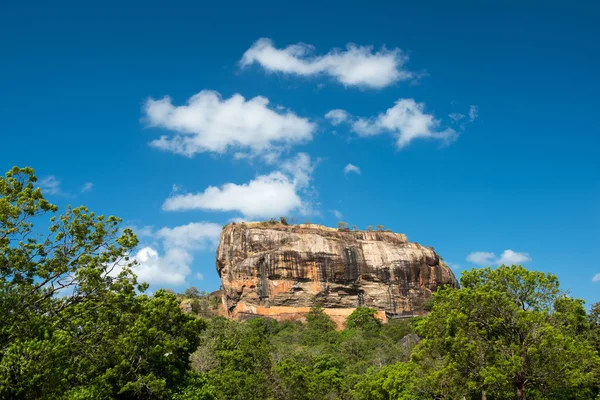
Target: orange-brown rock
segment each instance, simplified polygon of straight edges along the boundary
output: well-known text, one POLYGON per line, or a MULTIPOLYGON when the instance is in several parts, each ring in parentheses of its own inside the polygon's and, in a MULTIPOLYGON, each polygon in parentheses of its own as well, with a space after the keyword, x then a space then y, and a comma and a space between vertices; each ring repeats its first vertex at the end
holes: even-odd
POLYGON ((217 269, 222 281, 224 303, 230 316, 237 317, 256 315, 270 316, 276 319, 303 319, 304 314, 316 303, 320 303, 326 311, 339 325, 358 305, 373 307, 379 311, 380 318, 384 319, 388 316, 417 315, 424 313, 423 304, 438 287, 445 285, 458 286, 457 281, 452 272, 433 249, 409 242, 405 235, 384 231, 358 231, 340 230, 312 224, 292 225, 262 222, 258 223, 233 223, 224 227, 217 251, 217 269))

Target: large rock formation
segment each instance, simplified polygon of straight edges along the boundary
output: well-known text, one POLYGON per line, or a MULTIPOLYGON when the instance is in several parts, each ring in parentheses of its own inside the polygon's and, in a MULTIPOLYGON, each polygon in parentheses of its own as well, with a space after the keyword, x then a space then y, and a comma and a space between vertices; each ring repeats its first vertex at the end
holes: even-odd
POLYGON ((217 252, 217 269, 222 281, 224 303, 231 317, 254 315, 272 316, 278 319, 300 319, 318 301, 339 324, 359 305, 377 308, 380 317, 423 314, 423 304, 437 288, 443 285, 457 286, 457 281, 452 272, 433 249, 409 242, 405 235, 384 231, 355 231, 334 229, 312 224, 292 225, 264 222, 260 223, 231 223, 223 229, 217 252))

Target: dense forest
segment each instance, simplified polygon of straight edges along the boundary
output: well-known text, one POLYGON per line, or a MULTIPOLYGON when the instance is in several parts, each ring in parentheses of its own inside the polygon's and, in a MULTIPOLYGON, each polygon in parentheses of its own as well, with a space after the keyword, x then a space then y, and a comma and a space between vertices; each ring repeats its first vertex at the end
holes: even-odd
POLYGON ((367 399, 600 399, 600 303, 586 308, 583 302, 563 292, 555 275, 528 270, 517 265, 464 271, 460 279, 461 289, 445 288, 436 291, 427 317, 379 321, 372 309, 360 307, 353 312, 340 332, 317 303, 307 315, 305 323, 277 321, 259 318, 239 322, 211 315, 218 302, 214 297, 190 289, 184 295, 191 301, 193 313, 185 313, 181 307, 182 296, 163 290, 146 295, 148 285, 138 282, 131 270, 134 263, 128 256, 138 243, 135 233, 122 227, 119 218, 96 215, 85 207, 69 208, 62 212, 44 198, 31 168, 14 168, 0 179, 0 399, 220 399, 367 399))

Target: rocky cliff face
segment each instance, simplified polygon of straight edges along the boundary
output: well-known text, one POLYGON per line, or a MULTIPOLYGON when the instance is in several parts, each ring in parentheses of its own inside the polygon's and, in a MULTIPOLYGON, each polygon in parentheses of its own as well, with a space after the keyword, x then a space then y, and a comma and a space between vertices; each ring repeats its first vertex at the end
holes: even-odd
POLYGON ((422 314, 424 301, 441 285, 457 286, 457 281, 452 272, 432 249, 408 241, 405 235, 390 232, 344 231, 311 224, 289 225, 264 223, 236 223, 227 225, 223 230, 217 252, 217 269, 223 284, 223 300, 230 316, 239 317, 250 314, 266 315, 281 319, 301 319, 315 302, 322 304, 328 314, 340 321, 361 305, 376 308, 381 316, 422 314))

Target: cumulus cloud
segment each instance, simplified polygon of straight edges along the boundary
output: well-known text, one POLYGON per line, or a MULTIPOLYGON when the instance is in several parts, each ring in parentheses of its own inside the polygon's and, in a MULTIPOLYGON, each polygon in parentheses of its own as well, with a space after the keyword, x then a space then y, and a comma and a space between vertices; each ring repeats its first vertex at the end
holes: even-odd
POLYGON ((329 120, 332 125, 337 126, 351 118, 350 114, 344 110, 340 109, 334 109, 325 114, 325 118, 329 120))
POLYGON ((166 249, 179 248, 187 250, 194 249, 202 250, 217 247, 221 231, 221 226, 213 223, 208 223, 202 222, 200 223, 191 223, 173 228, 163 227, 155 233, 156 237, 162 240, 163 244, 166 249))
POLYGON ((291 175, 294 183, 296 187, 301 188, 307 187, 311 179, 315 167, 309 155, 305 153, 298 153, 294 158, 284 161, 281 165, 281 169, 291 175))
POLYGON ((345 166, 344 170, 344 174, 347 174, 352 172, 358 174, 362 173, 361 172, 360 168, 350 163, 349 163, 345 166))
POLYGON ((212 250, 217 246, 222 226, 212 223, 200 222, 174 227, 175 228, 164 227, 155 232, 147 232, 156 242, 142 248, 131 256, 139 263, 131 269, 138 277, 138 281, 161 285, 180 285, 185 283, 187 278, 190 274, 195 251, 212 250))
POLYGON ((600 273, 596 274, 592 279, 592 282, 600 282, 600 273))
POLYGON ((424 103, 418 103, 413 99, 399 99, 393 106, 376 117, 367 119, 363 118, 358 118, 352 125, 352 129, 361 136, 368 136, 377 135, 386 132, 392 133, 395 137, 398 148, 404 147, 412 141, 416 139, 436 139, 450 142, 454 140, 458 137, 458 133, 454 129, 448 128, 441 130, 439 121, 431 114, 426 114, 424 103))
POLYGON ((143 226, 139 227, 135 225, 129 225, 131 226, 127 226, 134 232, 138 238, 141 237, 150 237, 154 235, 154 230, 152 226, 148 225, 143 226))
POLYGON ((484 265, 484 266, 492 264, 494 259, 497 258, 495 254, 491 252, 473 252, 468 255, 466 259, 470 262, 479 265, 484 265))
POLYGON ((227 183, 219 187, 210 186, 201 193, 175 195, 166 200, 163 205, 163 210, 170 211, 180 211, 197 209, 227 212, 236 211, 249 218, 258 217, 264 218, 279 215, 286 215, 291 211, 302 207, 302 201, 297 192, 297 187, 289 177, 280 172, 274 172, 268 175, 261 175, 247 183, 243 184, 227 183))
POLYGON ((42 191, 43 194, 47 194, 52 195, 61 193, 61 183, 55 176, 51 175, 43 178, 38 182, 38 185, 42 191))
POLYGON ((288 215, 293 211, 307 212, 308 204, 302 200, 300 195, 303 190, 308 188, 314 167, 309 156, 304 153, 299 153, 296 157, 282 163, 280 170, 271 173, 267 175, 260 175, 244 184, 226 183, 219 187, 211 186, 198 193, 174 193, 163 203, 163 210, 167 211, 204 210, 226 212, 240 212, 245 219, 260 218, 267 218, 288 215))
POLYGON ((267 38, 260 38, 243 55, 239 65, 244 67, 257 63, 267 71, 304 76, 328 75, 343 85, 378 89, 391 85, 398 81, 409 80, 413 78, 414 74, 402 68, 409 58, 399 49, 388 50, 384 47, 375 52, 372 46, 359 46, 352 44, 347 45, 346 50, 334 49, 323 55, 318 56, 312 55, 314 48, 309 45, 301 43, 278 49, 274 45, 273 41, 267 38))
POLYGON ((273 156, 295 144, 306 142, 312 139, 316 125, 305 118, 300 117, 288 110, 271 109, 267 98, 260 96, 247 100, 239 93, 225 100, 217 91, 204 90, 189 98, 184 105, 175 106, 169 96, 159 99, 148 99, 143 108, 147 122, 150 126, 168 129, 173 134, 163 136, 151 142, 151 146, 164 150, 190 157, 197 153, 206 152, 224 153, 232 148, 238 156, 273 156))
POLYGON ((284 215, 288 215, 293 211, 307 213, 310 207, 308 203, 302 200, 301 195, 311 188, 310 184, 315 166, 307 153, 299 153, 294 157, 282 162, 279 169, 266 175, 260 175, 246 183, 241 184, 233 183, 225 183, 219 187, 210 186, 202 192, 194 193, 185 193, 175 192, 170 195, 163 204, 163 210, 167 211, 204 210, 226 212, 237 212, 242 214, 242 220, 250 220, 254 218, 269 218, 284 215))
POLYGON ((93 183, 91 182, 86 182, 82 187, 81 192, 83 193, 91 191, 93 188, 93 183))
POLYGON ((148 246, 141 249, 132 257, 139 263, 131 269, 137 276, 139 282, 143 282, 151 284, 178 285, 185 283, 187 277, 191 271, 190 266, 192 259, 191 255, 187 252, 180 249, 171 249, 166 251, 163 255, 159 255, 158 251, 153 248, 148 246))
MULTIPOLYGON (((451 128, 441 129, 441 122, 432 115, 425 112, 425 105, 422 103, 418 103, 413 99, 398 99, 394 106, 374 117, 369 118, 355 117, 343 110, 334 110, 338 116, 344 114, 344 118, 340 119, 328 118, 334 126, 345 122, 349 123, 352 131, 363 137, 373 136, 385 133, 391 134, 395 137, 397 146, 400 148, 407 146, 410 142, 416 139, 436 139, 449 143, 455 140, 459 136, 459 132, 451 128)), ((457 113, 453 118, 459 118, 457 113)))
POLYGON ((499 264, 511 265, 514 264, 520 264, 531 261, 531 259, 528 253, 523 253, 515 252, 512 250, 508 249, 503 252, 499 258, 496 263, 499 264))
POLYGON ((467 261, 478 265, 485 266, 498 265, 505 264, 503 265, 522 264, 531 261, 531 258, 528 253, 522 252, 518 252, 508 249, 503 251, 499 258, 494 252, 472 252, 467 257, 467 261))

